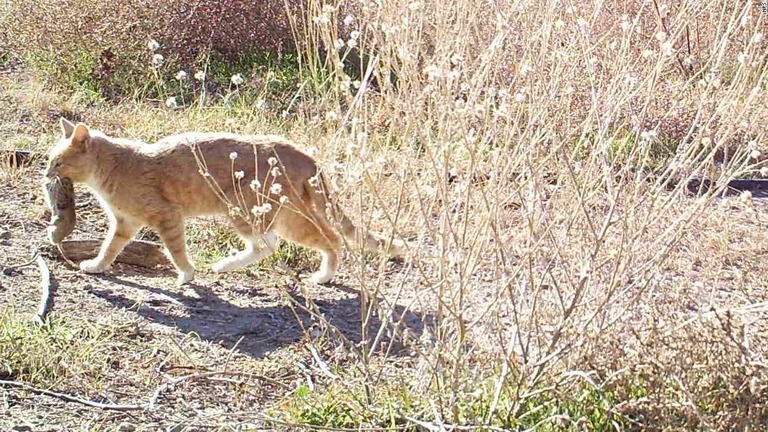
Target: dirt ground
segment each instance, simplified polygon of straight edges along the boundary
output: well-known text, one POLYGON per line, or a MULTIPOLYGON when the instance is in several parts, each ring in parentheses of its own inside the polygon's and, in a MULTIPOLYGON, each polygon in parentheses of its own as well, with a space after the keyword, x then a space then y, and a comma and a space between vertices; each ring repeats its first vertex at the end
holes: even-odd
MULTIPOLYGON (((162 426, 174 430, 205 430, 225 424, 272 428, 259 419, 263 409, 276 407, 282 396, 294 391, 297 385, 318 372, 316 359, 306 347, 306 342, 328 336, 313 315, 302 308, 310 295, 320 314, 352 343, 361 342, 360 296, 348 274, 341 273, 333 286, 316 286, 287 275, 254 271, 216 275, 198 265, 198 274, 193 284, 177 287, 173 268, 150 269, 117 263, 104 275, 86 275, 52 254, 44 257, 52 273, 54 284, 54 304, 51 316, 95 322, 112 330, 116 340, 125 345, 105 379, 101 389, 87 389, 63 380, 58 391, 70 391, 92 401, 117 404, 146 404, 160 385, 185 374, 228 371, 220 378, 191 379, 162 391, 153 410, 116 411, 96 409, 53 397, 6 389, 0 424, 1 430, 32 430, 37 431, 122 429, 155 430, 162 426)), ((33 169, 27 175, 4 181, 0 188, 0 244, 0 262, 4 269, 27 261, 36 247, 46 242, 45 232, 48 216, 33 169)), ((2 304, 32 318, 40 297, 39 269, 33 265, 4 271, 0 276, 2 304)), ((78 193, 78 225, 69 239, 103 239, 106 220, 97 204, 87 191, 78 193)), ((424 318, 400 305, 392 310, 416 336, 420 334, 424 318)), ((371 329, 376 330, 381 322, 373 319, 371 329)), ((331 350, 339 351, 339 345, 327 344, 331 350)))

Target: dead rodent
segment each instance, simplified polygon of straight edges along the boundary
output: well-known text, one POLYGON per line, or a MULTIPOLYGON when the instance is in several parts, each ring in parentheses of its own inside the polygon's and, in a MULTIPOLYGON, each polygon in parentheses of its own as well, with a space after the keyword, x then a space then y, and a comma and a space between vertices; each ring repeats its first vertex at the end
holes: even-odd
POLYGON ((55 177, 53 178, 46 178, 43 185, 46 201, 52 212, 50 223, 47 231, 49 241, 53 244, 58 244, 73 231, 76 222, 76 218, 73 183, 67 178, 55 177))

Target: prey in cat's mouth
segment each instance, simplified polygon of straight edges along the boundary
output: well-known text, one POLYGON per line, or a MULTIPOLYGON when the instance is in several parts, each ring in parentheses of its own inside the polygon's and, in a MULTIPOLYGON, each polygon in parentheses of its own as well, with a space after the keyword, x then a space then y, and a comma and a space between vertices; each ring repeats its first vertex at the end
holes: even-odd
POLYGON ((76 221, 76 216, 74 196, 74 187, 70 178, 55 176, 53 177, 44 177, 43 182, 43 194, 51 211, 51 218, 47 232, 50 243, 55 245, 59 244, 73 231, 76 221))

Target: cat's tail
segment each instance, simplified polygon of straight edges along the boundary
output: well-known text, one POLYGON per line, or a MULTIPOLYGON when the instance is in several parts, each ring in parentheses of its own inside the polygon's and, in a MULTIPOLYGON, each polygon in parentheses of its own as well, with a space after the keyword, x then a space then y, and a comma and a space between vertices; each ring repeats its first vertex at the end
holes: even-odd
POLYGON ((400 258, 404 257, 406 252, 406 242, 398 237, 388 238, 380 234, 368 231, 355 226, 351 220, 346 216, 339 205, 332 197, 323 174, 319 172, 303 186, 311 197, 315 213, 318 218, 331 223, 347 241, 363 246, 368 251, 379 253, 384 252, 389 255, 400 258))

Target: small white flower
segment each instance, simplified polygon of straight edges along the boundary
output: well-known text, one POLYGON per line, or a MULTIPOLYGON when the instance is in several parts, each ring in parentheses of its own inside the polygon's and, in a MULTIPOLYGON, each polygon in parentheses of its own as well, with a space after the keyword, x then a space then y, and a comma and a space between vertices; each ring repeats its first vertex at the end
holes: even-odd
POLYGON ((268 164, 271 166, 275 166, 278 162, 276 158, 275 157, 272 157, 268 158, 268 164))
POLYGON ((260 109, 264 109, 266 105, 266 100, 262 98, 256 100, 255 105, 254 103, 255 108, 260 109))
POLYGON ((355 39, 349 39, 347 42, 347 46, 350 48, 355 48, 357 45, 357 40, 355 39))
POLYGON ((288 197, 284 195, 282 196, 281 196, 279 200, 282 205, 286 205, 289 201, 288 197))
POLYGON ((235 178, 238 180, 244 179, 245 175, 244 171, 236 171, 234 174, 235 178))
POLYGON ((746 63, 747 57, 747 56, 744 52, 740 52, 737 56, 737 61, 742 64, 746 63))
POLYGON ((437 65, 431 64, 424 68, 422 72, 430 78, 428 79, 436 79, 440 78, 445 75, 444 74, 442 70, 437 65))
POLYGON ((648 50, 644 50, 641 55, 644 58, 649 58, 655 55, 655 53, 653 50, 647 49, 648 50))
POLYGON ((662 31, 660 31, 655 34, 655 38, 660 42, 661 42, 667 39, 667 35, 666 32, 662 31))
POLYGON ((259 206, 254 206, 251 211, 256 216, 261 216, 268 213, 272 210, 272 205, 269 203, 265 203, 259 206))
POLYGON ((757 34, 756 32, 752 38, 752 43, 757 44, 761 43, 763 41, 764 37, 764 35, 763 34, 758 32, 757 34))
POLYGON ((756 160, 757 160, 760 158, 761 154, 762 153, 758 150, 752 150, 750 153, 750 158, 756 160))
POLYGON ((259 180, 257 179, 253 179, 250 183, 250 188, 254 191, 255 191, 261 188, 261 184, 259 180))
POLYGON ((231 152, 229 155, 230 160, 234 160, 233 161, 238 157, 238 153, 236 152, 231 152))
POLYGON ((152 58, 151 62, 153 66, 158 67, 162 66, 164 62, 164 56, 158 53, 157 53, 152 56, 152 58))
POLYGON ((767 167, 763 166, 765 167, 761 167, 759 171, 761 176, 764 177, 768 177, 768 167, 767 167))
POLYGON ((325 119, 329 121, 333 121, 338 120, 339 116, 338 115, 335 111, 328 111, 325 116, 325 119))
POLYGON ((326 25, 330 23, 330 18, 328 14, 324 13, 312 19, 317 24, 322 25, 326 25))
POLYGON ((561 29, 564 25, 565 24, 563 20, 561 19, 557 19, 554 23, 554 27, 557 29, 561 29))
POLYGON ((310 185, 311 186, 316 188, 319 187, 320 183, 320 179, 319 174, 317 174, 309 178, 308 182, 310 185))
POLYGON ((160 45, 156 40, 152 39, 148 41, 147 46, 150 51, 154 51, 158 49, 160 46, 160 45))
POLYGON ((274 194, 275 195, 280 195, 283 189, 282 185, 278 183, 274 183, 270 188, 270 193, 274 194))
POLYGON ((621 30, 624 32, 630 31, 629 30, 631 26, 630 22, 628 20, 624 19, 621 23, 621 30))
POLYGON ((280 169, 277 167, 275 167, 271 169, 270 174, 274 177, 278 177, 280 174, 280 169))
POLYGON ((185 80, 187 78, 187 74, 185 71, 181 70, 175 75, 175 79, 181 81, 185 80))
POLYGON ((310 156, 314 156, 319 152, 318 148, 313 146, 307 149, 307 154, 310 156))
POLYGON ((178 107, 176 97, 170 97, 166 99, 165 104, 168 108, 174 109, 178 107))
POLYGON ((231 83, 236 86, 243 84, 244 80, 241 75, 242 74, 236 74, 231 77, 231 83))
POLYGON ((654 130, 650 130, 646 131, 642 131, 641 134, 641 140, 645 141, 649 141, 655 139, 657 136, 657 132, 654 130))
POLYGON ((355 40, 357 40, 361 34, 360 31, 354 30, 355 31, 350 32, 350 39, 355 40))
POLYGON ((196 71, 194 75, 194 78, 199 81, 204 81, 206 77, 206 73, 204 71, 200 70, 198 71, 196 71))
POLYGON ((225 126, 228 127, 233 127, 236 123, 235 119, 233 118, 227 118, 225 121, 225 126))
POLYGON ((349 14, 347 15, 346 15, 343 21, 344 25, 348 26, 352 24, 355 20, 355 18, 353 15, 349 14))
POLYGON ((520 75, 525 76, 533 72, 534 72, 534 68, 528 62, 524 62, 520 70, 520 75))
POLYGON ((412 2, 408 5, 409 10, 413 11, 417 11, 421 9, 422 5, 420 2, 416 1, 412 2))
POLYGON ((344 47, 345 43, 343 39, 339 38, 334 43, 335 48, 338 50, 342 49, 344 47))
POLYGON ((580 28, 587 29, 590 27, 589 22, 584 19, 585 18, 579 17, 577 20, 577 24, 580 28))
POLYGON ((670 41, 666 41, 662 43, 661 49, 662 53, 666 56, 668 56, 672 55, 674 51, 673 47, 673 43, 670 41))
POLYGON ((743 191, 740 196, 741 201, 745 203, 746 203, 750 202, 752 198, 752 194, 751 191, 746 190, 748 191, 743 191))

